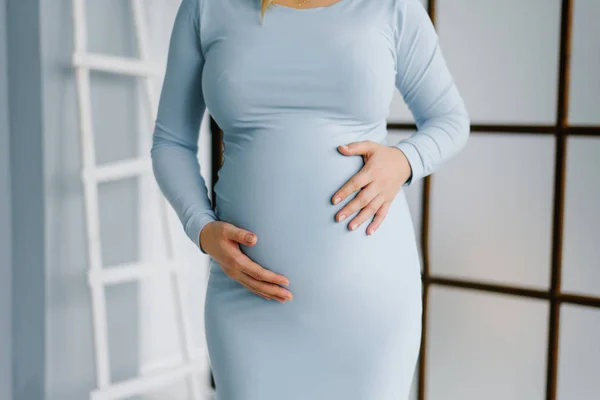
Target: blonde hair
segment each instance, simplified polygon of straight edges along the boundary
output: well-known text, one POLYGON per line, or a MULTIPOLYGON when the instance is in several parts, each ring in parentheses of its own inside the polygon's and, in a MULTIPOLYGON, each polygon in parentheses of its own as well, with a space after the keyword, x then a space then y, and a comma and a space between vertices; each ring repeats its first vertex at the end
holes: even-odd
POLYGON ((264 16, 267 9, 272 4, 272 0, 261 0, 261 22, 264 22, 264 16))

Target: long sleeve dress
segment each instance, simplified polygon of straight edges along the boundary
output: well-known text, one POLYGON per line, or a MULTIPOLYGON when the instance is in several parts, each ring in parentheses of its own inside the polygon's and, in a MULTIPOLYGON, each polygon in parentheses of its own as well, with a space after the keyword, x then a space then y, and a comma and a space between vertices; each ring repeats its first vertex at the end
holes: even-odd
POLYGON ((469 120, 465 106, 445 62, 431 21, 419 0, 341 0, 328 6, 300 9, 275 4, 268 8, 261 22, 261 0, 182 0, 173 28, 151 153, 154 173, 161 190, 179 216, 184 230, 202 253, 198 234, 209 221, 225 221, 255 233, 259 239, 254 246, 240 245, 241 250, 259 265, 288 277, 294 298, 284 304, 259 297, 225 274, 212 257, 204 315, 209 355, 219 400, 392 400, 407 399, 418 356, 421 336, 422 292, 419 255, 404 189, 433 172, 463 148, 469 136, 469 120), (406 154, 413 174, 397 193, 380 228, 370 236, 365 231, 372 217, 353 232, 346 227, 357 212, 338 223, 334 216, 355 194, 334 206, 330 200, 335 192, 364 165, 362 157, 341 155, 336 146, 366 139, 387 145, 387 117, 394 90, 398 88, 414 117, 418 129, 409 137, 392 144, 406 154), (216 206, 213 212, 197 159, 199 127, 206 107, 223 130, 224 160, 215 186, 216 206))

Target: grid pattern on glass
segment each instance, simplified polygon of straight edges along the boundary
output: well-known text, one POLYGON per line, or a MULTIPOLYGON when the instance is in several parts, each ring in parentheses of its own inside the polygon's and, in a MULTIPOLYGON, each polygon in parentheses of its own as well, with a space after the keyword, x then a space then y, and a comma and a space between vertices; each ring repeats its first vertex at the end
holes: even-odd
POLYGON ((600 76, 597 72, 600 68, 599 50, 600 46, 600 25, 597 18, 600 14, 600 2, 595 0, 574 0, 573 20, 572 59, 570 69, 571 73, 570 86, 569 123, 577 125, 600 125, 600 76))
MULTIPOLYGON (((430 273, 430 237, 431 213, 430 209, 433 175, 424 178, 422 184, 422 204, 420 238, 423 267, 423 334, 418 369, 417 400, 426 400, 425 385, 429 378, 427 374, 428 352, 427 343, 430 287, 454 288, 460 290, 505 294, 526 301, 533 299, 544 300, 548 310, 546 338, 539 338, 546 343, 545 389, 544 400, 557 400, 557 387, 559 330, 561 305, 567 304, 584 306, 585 308, 600 309, 600 298, 576 293, 562 293, 561 288, 566 170, 567 137, 586 136, 600 137, 600 125, 575 126, 568 123, 567 118, 569 111, 570 65, 573 7, 576 0, 560 0, 560 13, 559 46, 557 50, 558 68, 554 98, 555 119, 551 122, 526 122, 539 120, 538 116, 504 121, 500 124, 474 122, 471 126, 472 135, 482 135, 490 133, 548 135, 555 138, 554 176, 552 200, 552 225, 551 234, 552 240, 550 266, 550 287, 546 290, 533 289, 519 285, 503 285, 473 280, 444 278, 430 273)), ((222 159, 222 131, 211 117, 213 176, 213 188, 222 159)), ((390 121, 387 125, 389 130, 416 130, 414 123, 399 123, 390 121)), ((439 0, 427 0, 427 9, 435 25, 439 0)), ((494 93, 488 93, 488 98, 493 98, 494 93)), ((214 388, 214 382, 211 375, 211 381, 214 388)), ((214 189, 212 195, 214 205, 214 189)))
MULTIPOLYGON (((471 125, 471 130, 475 136, 490 133, 527 134, 552 135, 556 141, 554 167, 553 193, 552 197, 553 207, 550 288, 546 290, 534 290, 518 285, 501 285, 472 280, 444 278, 430 274, 429 244, 431 187, 434 176, 425 177, 424 182, 422 232, 421 237, 424 263, 423 274, 424 289, 423 294, 424 315, 421 354, 426 354, 428 329, 427 322, 429 290, 431 286, 442 286, 496 293, 502 293, 523 298, 535 298, 547 300, 549 307, 545 400, 557 400, 557 382, 559 329, 561 304, 577 304, 587 307, 600 308, 600 298, 579 293, 563 293, 561 287, 565 198, 567 147, 567 137, 584 136, 600 137, 600 125, 574 126, 568 124, 567 117, 569 110, 570 54, 572 30, 573 7, 575 0, 561 0, 560 11, 560 45, 558 51, 559 68, 558 69, 555 119, 553 124, 524 124, 520 121, 510 121, 501 125, 475 123, 471 125)), ((427 357, 422 355, 419 366, 419 400, 425 399, 425 383, 428 378, 426 373, 427 357)), ((438 0, 429 0, 428 7, 430 15, 435 24, 438 0)), ((414 124, 388 123, 388 129, 415 129, 414 124)))
POLYGON ((431 204, 430 249, 431 273, 439 276, 478 280, 503 284, 514 284, 545 290, 549 287, 552 215, 553 169, 555 149, 554 137, 534 135, 487 134, 473 136, 464 150, 451 160, 436 174, 432 188, 431 204))
POLYGON ((543 399, 545 384, 546 333, 548 318, 548 303, 537 299, 522 299, 506 295, 463 290, 456 288, 434 286, 430 291, 430 303, 427 357, 429 361, 426 372, 427 380, 426 392, 427 398, 434 399, 539 400, 543 399))
POLYGON ((598 337, 600 337, 600 310, 574 305, 563 305, 561 309, 559 359, 558 384, 557 395, 559 400, 583 399, 590 399, 590 393, 600 393, 600 382, 598 378, 598 369, 600 357, 600 346, 598 346, 598 337))
POLYGON ((522 123, 549 124, 553 122, 557 91, 558 57, 558 41, 560 22, 560 0, 505 0, 501 2, 486 0, 437 0, 438 9, 437 28, 445 57, 465 101, 473 122, 494 123, 518 122, 522 123))
POLYGON ((566 179, 564 237, 562 288, 564 292, 583 294, 600 297, 600 256, 598 248, 600 241, 600 211, 597 207, 600 203, 600 188, 598 175, 600 171, 600 137, 570 137, 567 142, 568 146, 567 157, 566 179))

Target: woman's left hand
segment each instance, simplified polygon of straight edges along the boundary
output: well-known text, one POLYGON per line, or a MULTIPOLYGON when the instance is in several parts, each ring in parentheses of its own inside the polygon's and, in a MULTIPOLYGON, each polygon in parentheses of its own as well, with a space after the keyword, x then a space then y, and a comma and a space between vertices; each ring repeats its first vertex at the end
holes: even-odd
POLYGON ((349 223, 349 230, 356 230, 361 224, 374 215, 376 216, 367 228, 367 234, 372 234, 382 223, 387 213, 389 206, 402 186, 411 177, 411 167, 404 153, 399 148, 379 144, 370 140, 365 140, 338 146, 339 151, 344 155, 349 156, 362 155, 365 164, 361 170, 356 174, 338 191, 332 197, 333 204, 337 204, 356 191, 361 191, 336 214, 336 221, 340 222, 356 211, 361 210, 349 223))

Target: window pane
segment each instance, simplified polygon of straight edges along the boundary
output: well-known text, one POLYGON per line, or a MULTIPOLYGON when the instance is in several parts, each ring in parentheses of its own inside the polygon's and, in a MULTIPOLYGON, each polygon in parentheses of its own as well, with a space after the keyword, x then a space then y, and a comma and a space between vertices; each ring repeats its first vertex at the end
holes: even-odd
POLYGON ((551 246, 552 209, 555 141, 553 137, 528 135, 483 134, 472 136, 464 150, 436 173, 432 180, 430 244, 431 269, 433 274, 471 279, 492 281, 497 283, 523 285, 542 289, 548 287, 551 246))
POLYGON ((480 123, 498 123, 551 124, 555 122, 558 69, 560 14, 560 0, 505 0, 501 2, 493 0, 438 0, 438 28, 440 43, 458 87, 465 99, 472 121, 480 123))
POLYGON ((541 400, 545 398, 546 348, 548 308, 546 302, 493 294, 434 286, 430 291, 430 310, 428 315, 426 393, 427 400, 541 400))
POLYGON ((589 124, 600 125, 600 76, 598 72, 600 68, 600 24, 598 24, 598 16, 600 16, 600 2, 596 0, 575 0, 572 30, 570 81, 570 98, 569 123, 576 125, 585 125, 589 124))
POLYGON ((564 231, 563 268, 562 291, 600 296, 600 208, 600 188, 598 175, 600 171, 600 138, 568 138, 564 231))
POLYGON ((558 400, 591 399, 597 398, 600 391, 600 383, 598 372, 600 368, 600 347, 597 342, 600 337, 600 310, 585 307, 570 305, 563 305, 561 315, 561 327, 560 334, 557 396, 558 400))

